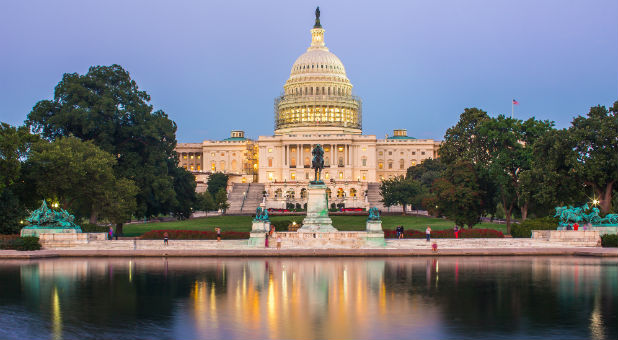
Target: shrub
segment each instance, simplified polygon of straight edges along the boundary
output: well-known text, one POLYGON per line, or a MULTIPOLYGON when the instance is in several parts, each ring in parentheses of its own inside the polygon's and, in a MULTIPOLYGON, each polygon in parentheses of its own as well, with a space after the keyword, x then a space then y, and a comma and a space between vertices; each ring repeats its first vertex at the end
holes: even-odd
POLYGON ((618 234, 606 234, 601 236, 602 246, 603 247, 618 247, 618 234))
MULTIPOLYGON (((163 235, 166 231, 168 233, 169 239, 184 240, 215 240, 217 236, 215 231, 207 231, 185 230, 154 230, 144 233, 141 237, 141 239, 154 239, 163 240, 163 235)), ((250 233, 248 232, 222 231, 221 234, 222 239, 248 239, 250 233)))
POLYGON ((517 224, 513 224, 511 228, 511 236, 518 238, 531 238, 531 230, 556 230, 558 225, 558 219, 549 216, 541 218, 533 219, 528 219, 521 223, 517 224))
POLYGON ((90 224, 89 223, 81 225, 81 228, 84 233, 98 233, 102 232, 107 233, 109 230, 109 226, 101 226, 94 224, 90 224))
POLYGON ((292 223, 292 221, 290 220, 278 220, 276 221, 271 221, 271 225, 275 227, 275 231, 287 231, 288 229, 288 225, 292 223))
MULTIPOLYGON (((459 236, 461 238, 503 238, 504 236, 502 232, 492 229, 461 229, 459 236)), ((444 229, 446 230, 432 231, 431 234, 431 238, 456 238, 452 229, 444 229)), ((404 230, 404 238, 410 238, 421 239, 426 237, 424 231, 414 230, 404 230)), ((395 238, 396 234, 395 230, 384 230, 384 234, 385 238, 395 238)))
POLYGON ((0 239, 0 249, 9 249, 22 251, 41 250, 41 245, 39 242, 39 238, 32 236, 20 237, 17 235, 5 235, 7 236, 0 239))

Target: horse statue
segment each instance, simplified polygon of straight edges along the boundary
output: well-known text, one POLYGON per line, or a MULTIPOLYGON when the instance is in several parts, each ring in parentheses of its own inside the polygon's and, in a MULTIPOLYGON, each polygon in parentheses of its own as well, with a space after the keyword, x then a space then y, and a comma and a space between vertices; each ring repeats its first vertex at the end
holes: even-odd
POLYGON ((324 151, 320 144, 318 144, 313 148, 312 153, 313 158, 312 161, 312 167, 315 171, 315 178, 314 183, 323 183, 321 179, 321 174, 324 167, 324 151))

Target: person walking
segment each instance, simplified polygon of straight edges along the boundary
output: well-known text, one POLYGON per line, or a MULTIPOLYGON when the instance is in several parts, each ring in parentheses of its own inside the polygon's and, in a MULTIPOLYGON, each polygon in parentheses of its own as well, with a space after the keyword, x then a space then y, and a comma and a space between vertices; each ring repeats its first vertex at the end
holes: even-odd
POLYGON ((265 248, 269 248, 269 233, 267 233, 269 232, 265 233, 265 248))
POLYGON ((277 249, 281 249, 281 243, 282 241, 281 236, 278 235, 277 238, 277 249))
POLYGON ((109 240, 113 240, 113 238, 114 232, 113 227, 110 226, 109 229, 108 234, 108 238, 109 240))
POLYGON ((217 242, 220 242, 221 240, 221 229, 220 227, 216 227, 215 229, 217 237, 217 242))
POLYGON ((396 229, 396 239, 399 239, 400 233, 400 226, 397 226, 396 229))
POLYGON ((401 225, 400 224, 399 239, 403 239, 404 237, 404 227, 401 225))
POLYGON ((164 241, 164 245, 168 245, 169 236, 168 232, 164 232, 163 237, 164 241))
POLYGON ((454 235, 457 240, 459 236, 459 230, 460 230, 458 226, 459 225, 455 225, 453 229, 454 235))
POLYGON ((425 233, 426 235, 426 241, 429 242, 430 240, 431 230, 430 226, 427 226, 425 233))

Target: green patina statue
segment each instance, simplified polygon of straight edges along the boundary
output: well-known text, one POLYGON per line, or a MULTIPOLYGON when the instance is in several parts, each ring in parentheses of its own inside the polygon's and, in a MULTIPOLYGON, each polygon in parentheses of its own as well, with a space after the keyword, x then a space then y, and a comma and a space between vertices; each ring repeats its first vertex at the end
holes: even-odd
POLYGON ((265 222, 269 221, 268 209, 263 209, 260 207, 259 206, 256 210, 256 215, 253 221, 256 222, 260 221, 265 222))
POLYGON ((22 229, 22 234, 38 235, 39 233, 58 232, 76 232, 81 233, 82 231, 80 226, 74 223, 75 217, 62 208, 57 211, 49 209, 44 199, 41 206, 41 207, 31 213, 27 220, 30 224, 22 229))
POLYGON ((379 211, 377 207, 373 207, 369 209, 369 213, 368 220, 371 221, 380 221, 380 215, 379 211))
POLYGON ((321 174, 324 167, 324 150, 319 143, 313 148, 312 153, 313 157, 312 162, 312 167, 315 171, 315 180, 310 183, 317 184, 324 184, 321 178, 321 174))
POLYGON ((574 223, 589 223, 594 226, 609 226, 618 224, 618 214, 609 214, 604 217, 599 216, 600 211, 597 207, 589 208, 588 204, 584 204, 583 206, 579 207, 568 206, 556 207, 555 209, 556 213, 554 216, 560 218, 559 227, 565 227, 574 223), (585 213, 590 209, 591 213, 585 213))

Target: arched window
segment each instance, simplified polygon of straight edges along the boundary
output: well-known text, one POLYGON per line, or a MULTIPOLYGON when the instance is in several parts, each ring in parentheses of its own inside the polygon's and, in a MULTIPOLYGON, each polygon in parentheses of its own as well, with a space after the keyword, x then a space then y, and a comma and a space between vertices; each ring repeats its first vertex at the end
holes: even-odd
POLYGON ((281 198, 282 196, 282 190, 283 189, 279 188, 275 190, 275 198, 281 198))
POLYGON ((404 169, 405 165, 405 163, 404 159, 400 159, 400 169, 404 169))
POLYGON ((212 171, 216 171, 216 163, 213 161, 211 164, 211 169, 212 171))
POLYGON ((310 159, 309 157, 305 157, 304 164, 305 167, 310 167, 311 163, 310 164, 310 159))
POLYGON ((343 198, 345 194, 343 188, 338 188, 337 191, 337 198, 343 198))
POLYGON ((350 191, 350 197, 356 197, 357 195, 357 190, 355 188, 351 188, 350 191))
POLYGON ((301 197, 301 199, 306 199, 307 197, 307 192, 306 188, 302 188, 300 193, 301 197))
POLYGON ((383 169, 383 161, 379 160, 381 161, 378 161, 378 169, 383 169))
POLYGON ((295 193, 293 189, 288 189, 286 193, 286 198, 293 198, 291 199, 295 198, 295 193))
POLYGON ((237 162, 234 158, 234 160, 232 160, 231 165, 231 169, 232 171, 236 171, 237 169, 237 162))

